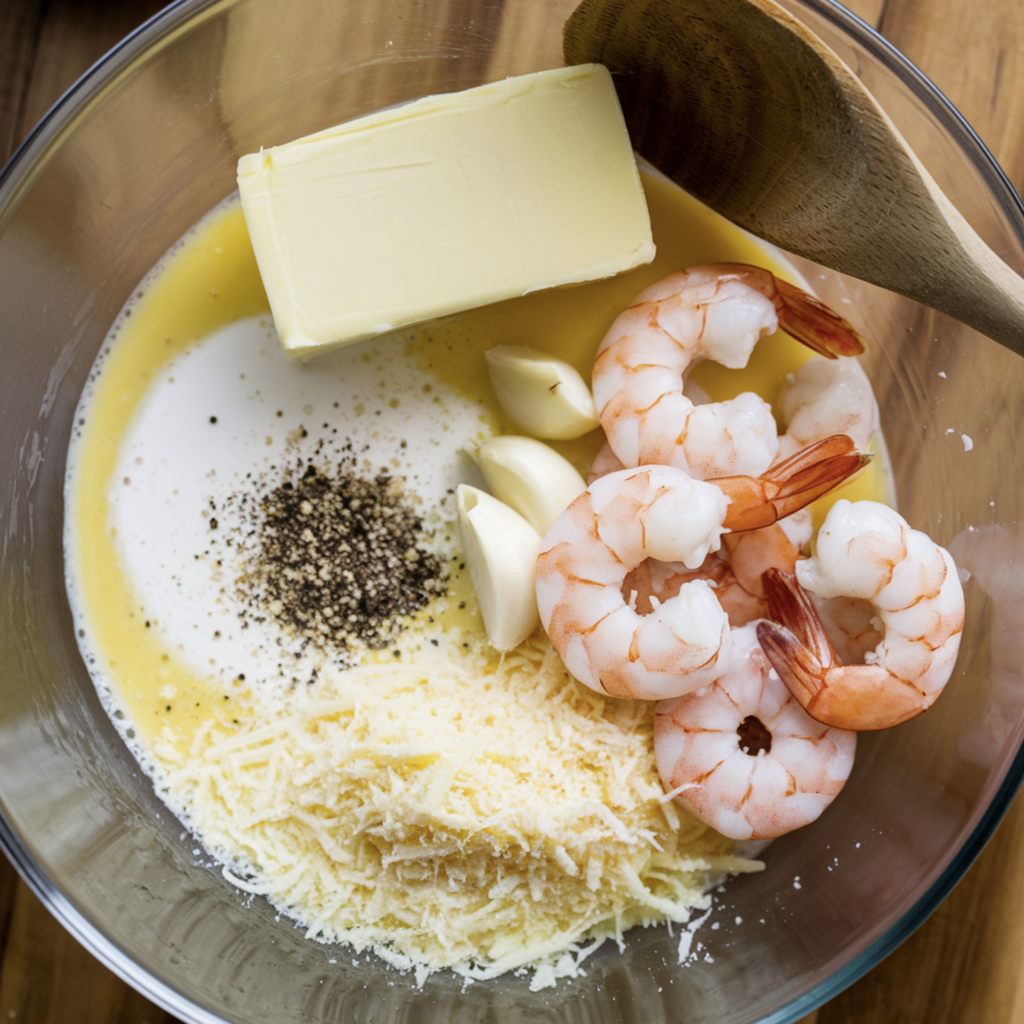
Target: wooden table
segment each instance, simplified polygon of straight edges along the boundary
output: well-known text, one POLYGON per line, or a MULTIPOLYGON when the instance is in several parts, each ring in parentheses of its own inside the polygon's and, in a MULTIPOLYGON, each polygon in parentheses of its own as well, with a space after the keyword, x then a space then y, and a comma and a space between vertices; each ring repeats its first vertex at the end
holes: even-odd
MULTIPOLYGON (((1024 1024, 1024 855, 1024 798, 1018 798, 990 844, 949 899, 911 939, 868 975, 800 1024, 1024 1024)), ((964 114, 1002 164, 1018 191, 1024 193, 1024 16, 1017 0, 852 0, 851 7, 919 65, 964 114)), ((145 1000, 99 964, 54 921, 5 861, 0 857, 0 1020, 31 1024, 140 1024, 174 1024, 175 1018, 145 1000)), ((47 109, 99 56, 163 6, 159 0, 0 0, 0 161, 5 160, 47 109)))

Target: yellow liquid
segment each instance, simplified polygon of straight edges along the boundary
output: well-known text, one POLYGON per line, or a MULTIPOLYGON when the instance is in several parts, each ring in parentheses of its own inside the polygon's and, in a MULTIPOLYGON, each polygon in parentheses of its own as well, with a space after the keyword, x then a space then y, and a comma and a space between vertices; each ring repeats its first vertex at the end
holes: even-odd
MULTIPOLYGON (((75 452, 69 489, 68 553, 72 587, 101 671, 116 691, 114 703, 127 716, 144 748, 185 751, 204 722, 230 723, 246 715, 250 682, 220 683, 183 664, 161 640, 134 593, 111 530, 108 494, 125 434, 156 376, 172 358, 222 326, 269 310, 239 205, 230 202, 213 213, 173 252, 121 321, 101 360, 97 382, 75 452)), ((652 264, 609 280, 528 295, 427 325, 408 340, 404 354, 422 371, 425 388, 434 379, 480 405, 479 437, 518 431, 493 400, 483 352, 496 345, 521 344, 560 354, 588 378, 593 355, 608 325, 640 290, 674 270, 709 262, 753 262, 791 279, 792 271, 761 245, 656 175, 643 175, 659 255, 652 264)), ((710 362, 699 365, 694 375, 716 401, 751 389, 772 401, 786 374, 796 369, 811 353, 784 334, 760 341, 745 371, 724 371, 710 362)), ((451 598, 421 618, 440 617, 439 627, 482 633, 466 573, 455 568, 450 579, 451 598)), ((877 463, 835 497, 888 499, 887 472, 877 463)), ((583 470, 603 441, 599 430, 577 441, 556 445, 583 470)), ((363 343, 369 360, 374 343, 363 343)))
POLYGON ((97 385, 79 443, 68 507, 73 518, 67 546, 81 606, 87 616, 95 649, 105 661, 100 667, 117 688, 120 705, 148 748, 166 727, 174 730, 178 739, 188 741, 207 718, 234 716, 233 696, 211 691, 208 680, 176 661, 147 622, 122 565, 110 522, 108 492, 123 438, 156 375, 175 356, 225 324, 270 310, 239 205, 233 203, 200 224, 138 297, 104 352, 97 385))

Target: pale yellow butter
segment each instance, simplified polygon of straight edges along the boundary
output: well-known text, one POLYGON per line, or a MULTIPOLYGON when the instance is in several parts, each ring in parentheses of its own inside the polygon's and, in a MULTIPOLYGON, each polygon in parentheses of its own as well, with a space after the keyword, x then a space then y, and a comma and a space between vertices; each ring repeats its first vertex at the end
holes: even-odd
POLYGON ((244 213, 284 351, 298 360, 395 328, 545 288, 606 277, 651 261, 655 253, 646 203, 621 110, 608 71, 600 65, 582 65, 513 78, 458 93, 432 96, 239 159, 238 180, 244 213))

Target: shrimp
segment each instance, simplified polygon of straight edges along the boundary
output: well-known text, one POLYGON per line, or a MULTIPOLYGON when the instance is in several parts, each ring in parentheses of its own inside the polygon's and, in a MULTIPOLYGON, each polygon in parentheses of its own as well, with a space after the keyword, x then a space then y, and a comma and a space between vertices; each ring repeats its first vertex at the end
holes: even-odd
POLYGON ((772 567, 793 570, 800 551, 791 540, 782 524, 777 523, 759 530, 731 534, 723 538, 724 565, 718 586, 719 599, 729 616, 732 626, 740 626, 767 615, 767 602, 762 582, 763 572, 772 567))
POLYGON ((741 626, 755 619, 767 616, 767 603, 761 576, 770 566, 793 572, 800 548, 809 538, 809 532, 803 529, 804 522, 810 525, 810 516, 802 510, 792 516, 760 529, 722 535, 720 550, 709 554, 698 569, 690 570, 680 562, 663 563, 649 558, 626 575, 623 592, 635 594, 634 605, 642 613, 648 613, 652 606, 651 598, 663 602, 676 595, 684 584, 701 579, 708 581, 733 627, 741 626), (786 527, 791 519, 800 519, 800 528, 786 527))
POLYGON ((885 505, 868 501, 852 503, 842 499, 833 506, 819 532, 816 557, 797 562, 795 578, 770 569, 764 580, 774 623, 761 622, 757 635, 778 674, 811 716, 826 724, 863 731, 887 728, 916 716, 931 706, 951 676, 959 648, 964 619, 964 598, 956 567, 949 553, 885 505), (876 648, 865 655, 865 664, 841 664, 805 589, 825 598, 846 597, 870 601, 883 636, 876 648))
POLYGON ((779 454, 784 457, 824 437, 839 433, 849 435, 858 449, 866 450, 879 425, 878 407, 871 384, 859 362, 853 358, 828 359, 816 357, 804 363, 790 376, 779 395, 778 406, 787 432, 779 438, 779 454))
MULTIPOLYGON (((591 483, 607 473, 626 468, 606 441, 592 461, 587 482, 591 483)), ((690 378, 686 378, 683 385, 683 394, 694 406, 709 405, 712 401, 706 390, 690 378)), ((794 448, 789 454, 793 454, 798 448, 794 448)))
POLYGON ((718 597, 728 614, 731 626, 742 626, 753 620, 767 616, 767 601, 762 582, 764 572, 772 567, 793 571, 801 548, 810 540, 813 530, 810 509, 803 508, 771 525, 760 529, 729 534, 724 537, 721 551, 716 555, 722 563, 716 577, 718 597))
POLYGON ((728 401, 697 405, 683 393, 685 377, 696 361, 708 357, 730 368, 744 367, 758 338, 781 325, 797 339, 823 355, 858 354, 864 347, 852 326, 813 297, 763 269, 739 264, 706 265, 672 274, 641 292, 612 324, 599 347, 592 373, 593 392, 601 422, 616 457, 627 467, 651 464, 673 465, 698 478, 760 474, 775 460, 778 449, 777 428, 769 405, 750 391, 728 401))
POLYGON ((617 696, 651 700, 680 695, 714 680, 728 661, 730 635, 728 617, 705 579, 686 584, 665 603, 654 601, 650 614, 642 615, 622 593, 626 575, 648 557, 697 569, 720 544, 723 531, 761 528, 805 505, 860 470, 871 456, 855 451, 849 439, 839 436, 818 443, 757 478, 741 476, 711 482, 694 480, 678 468, 656 465, 616 471, 594 482, 559 517, 545 536, 536 569, 536 593, 542 622, 569 672, 592 689, 617 696))
POLYGON ((815 820, 840 792, 853 767, 857 733, 823 725, 810 717, 778 678, 759 644, 754 623, 733 630, 733 657, 728 669, 703 690, 657 704, 654 731, 654 752, 664 788, 700 820, 731 839, 771 839, 815 820))

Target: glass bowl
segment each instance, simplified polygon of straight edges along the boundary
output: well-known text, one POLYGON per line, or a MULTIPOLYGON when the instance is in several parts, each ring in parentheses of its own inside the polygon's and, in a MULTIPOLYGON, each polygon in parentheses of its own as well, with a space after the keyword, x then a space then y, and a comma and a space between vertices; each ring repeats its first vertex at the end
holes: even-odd
MULTIPOLYGON (((954 552, 967 578, 967 626, 957 670, 944 698, 926 715, 894 731, 862 737, 856 770, 832 814, 768 847, 766 872, 737 879, 718 895, 717 928, 699 930, 700 956, 679 966, 680 937, 663 928, 633 931, 621 951, 607 944, 587 962, 586 975, 534 993, 520 976, 469 985, 444 972, 421 985, 376 960, 312 943, 264 902, 239 899, 155 795, 103 712, 77 648, 63 582, 62 503, 65 456, 78 396, 107 329, 140 278, 186 229, 233 189, 237 156, 394 103, 561 64, 561 28, 572 1, 376 0, 197 0, 171 6, 103 59, 40 124, 0 177, 0 335, 7 380, 0 411, 5 450, 0 667, 0 838, 8 855, 52 912, 102 961, 155 1002, 189 1022, 546 1021, 741 1024, 795 1021, 867 971, 918 926, 957 882, 993 830, 1021 780, 1024 694, 1019 668, 1021 585, 1004 568, 1024 554, 1024 446, 1018 442, 1024 361, 953 321, 891 294, 804 263, 801 269, 829 303, 852 309, 873 346, 865 362, 879 398, 902 513, 954 552)), ((791 0, 786 6, 831 45, 871 89, 951 198, 998 254, 1019 270, 1024 250, 1024 207, 978 139, 929 82, 861 21, 827 0, 791 0)))

